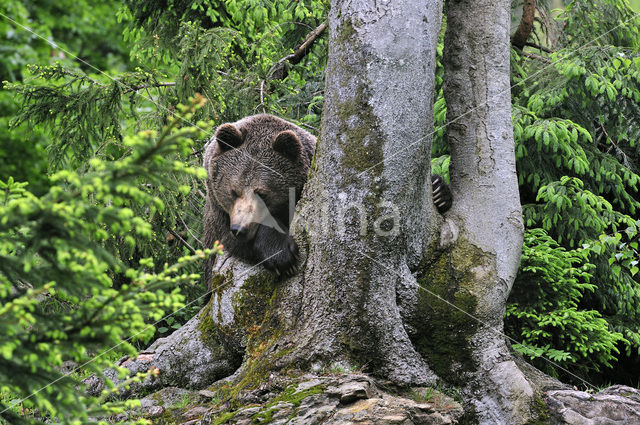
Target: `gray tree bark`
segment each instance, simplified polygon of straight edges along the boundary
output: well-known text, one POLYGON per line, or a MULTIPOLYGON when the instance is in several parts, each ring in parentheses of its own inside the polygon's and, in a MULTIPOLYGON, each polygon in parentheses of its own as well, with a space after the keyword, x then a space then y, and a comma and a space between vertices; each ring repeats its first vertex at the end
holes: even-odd
POLYGON ((441 5, 439 1, 419 2, 405 0, 396 2, 333 1, 329 18, 330 35, 322 129, 311 178, 306 187, 297 218, 299 243, 306 253, 306 263, 298 285, 289 285, 292 291, 287 302, 296 305, 299 313, 284 319, 298 339, 290 357, 325 362, 337 359, 358 367, 364 366, 398 383, 411 384, 435 383, 435 376, 413 345, 402 318, 418 286, 412 271, 417 267, 435 236, 440 220, 431 201, 429 160, 431 147, 432 111, 436 45, 440 25, 441 5), (406 289, 406 299, 400 296, 399 289, 406 289))
MULTIPOLYGON (((480 423, 522 424, 532 417, 531 407, 534 396, 534 388, 517 366, 509 353, 502 334, 505 303, 518 269, 522 244, 523 228, 517 181, 511 115, 509 68, 509 42, 510 2, 506 0, 447 1, 447 26, 444 55, 445 75, 444 95, 447 103, 448 133, 451 152, 450 174, 455 202, 447 218, 446 228, 453 236, 448 254, 451 263, 458 263, 460 258, 473 257, 473 262, 457 272, 464 275, 456 294, 471 298, 474 329, 468 336, 468 344, 465 350, 473 366, 461 375, 466 396, 474 406, 480 423)), ((450 282, 455 281, 455 271, 450 282)))

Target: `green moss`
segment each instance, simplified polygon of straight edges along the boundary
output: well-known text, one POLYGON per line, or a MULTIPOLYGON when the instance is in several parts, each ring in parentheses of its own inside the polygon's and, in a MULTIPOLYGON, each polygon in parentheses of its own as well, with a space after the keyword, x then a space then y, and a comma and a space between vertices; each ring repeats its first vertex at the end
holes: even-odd
MULTIPOLYGON (((198 329, 201 333, 201 338, 203 342, 209 346, 215 346, 219 345, 217 334, 219 327, 213 320, 212 311, 214 299, 220 300, 222 296, 224 284, 233 280, 233 275, 232 271, 229 271, 225 274, 218 274, 212 277, 211 282, 213 290, 214 291, 208 304, 201 310, 199 320, 198 329)), ((218 318, 218 323, 222 323, 221 303, 217 302, 218 308, 217 314, 218 318)))
POLYGON ((478 324, 471 316, 476 316, 477 299, 474 293, 478 285, 476 273, 478 265, 489 265, 495 267, 493 258, 463 238, 459 238, 455 245, 446 252, 438 252, 433 247, 426 257, 427 261, 420 266, 417 275, 420 288, 418 292, 418 311, 412 324, 420 332, 412 338, 418 350, 428 359, 428 363, 438 375, 448 377, 452 383, 462 383, 464 372, 476 370, 476 366, 472 356, 472 348, 469 343, 471 338, 477 330, 478 324))
POLYGON ((278 410, 276 409, 270 409, 268 410, 259 412, 252 417, 254 423, 266 424, 272 422, 273 418, 273 414, 278 410))
POLYGON ((233 307, 236 314, 236 323, 243 328, 250 334, 256 332, 256 327, 260 327, 264 321, 268 309, 271 305, 275 287, 274 276, 270 273, 263 272, 250 276, 245 280, 241 289, 233 296, 233 307))
POLYGON ((279 395, 265 405, 265 409, 255 414, 252 418, 255 422, 263 424, 271 422, 273 419, 273 415, 279 410, 274 407, 281 403, 291 403, 294 407, 293 411, 290 416, 290 419, 296 415, 297 409, 303 400, 313 395, 318 394, 323 392, 325 388, 323 386, 319 385, 300 391, 296 391, 297 384, 288 387, 279 395))
POLYGON ((342 46, 346 45, 355 34, 356 36, 356 31, 354 26, 352 22, 344 20, 341 25, 337 29, 336 46, 342 46))
POLYGON ((226 423, 234 417, 238 413, 236 412, 224 412, 212 420, 211 425, 220 425, 226 423))
POLYGON ((344 21, 337 29, 336 44, 340 50, 337 55, 346 74, 340 83, 343 87, 354 86, 355 93, 353 97, 344 99, 336 94, 333 95, 336 100, 336 115, 339 121, 339 126, 337 134, 346 139, 338 142, 342 150, 341 164, 343 168, 349 168, 343 175, 347 176, 356 172, 362 172, 377 164, 381 165, 372 168, 370 172, 379 174, 382 169, 381 163, 383 158, 381 134, 378 118, 373 112, 370 97, 367 92, 368 83, 361 81, 357 86, 351 82, 355 76, 363 77, 363 71, 368 60, 364 52, 360 52, 355 49, 348 49, 347 46, 354 46, 359 42, 355 39, 358 22, 344 21))
POLYGON ((336 114, 340 122, 339 135, 344 135, 345 139, 338 142, 342 150, 341 164, 343 168, 348 168, 350 173, 357 172, 370 171, 378 176, 382 170, 382 164, 384 157, 380 137, 382 133, 379 129, 379 122, 370 104, 370 100, 363 85, 358 85, 354 98, 338 101, 336 114))
POLYGON ((205 308, 202 309, 198 320, 198 329, 200 332, 200 337, 203 342, 208 346, 217 345, 218 341, 216 335, 216 325, 213 320, 211 313, 210 314, 213 303, 213 299, 211 299, 205 308))
POLYGON ((297 390, 298 385, 296 384, 288 387, 279 395, 269 402, 265 407, 272 407, 280 403, 290 403, 297 407, 301 404, 302 400, 313 395, 321 393, 325 390, 325 387, 321 385, 317 385, 304 390, 298 391, 297 390))
POLYGON ((529 421, 524 425, 546 425, 550 424, 550 412, 548 406, 539 394, 535 399, 533 405, 533 409, 534 413, 537 417, 534 419, 529 421))
MULTIPOLYGON (((313 395, 321 393, 325 390, 324 386, 319 385, 300 391, 296 391, 298 384, 294 384, 289 386, 280 394, 265 404, 261 411, 252 416, 253 423, 265 424, 272 421, 274 415, 278 410, 277 405, 281 403, 291 403, 294 407, 294 411, 291 416, 295 416, 296 410, 304 399, 313 395)), ((242 380, 237 384, 233 385, 225 384, 225 386, 217 389, 217 391, 225 393, 225 397, 220 397, 231 403, 234 410, 222 412, 212 421, 212 424, 219 425, 226 423, 247 407, 247 405, 236 405, 235 399, 240 391, 240 387, 242 387, 246 384, 246 380, 242 380)))
POLYGON ((161 392, 157 392, 152 394, 151 393, 151 398, 157 402, 159 406, 164 406, 165 402, 160 393, 161 392))
MULTIPOLYGON (((216 296, 219 301, 222 297, 225 286, 225 282, 233 282, 233 273, 231 269, 225 274, 219 274, 215 276, 211 279, 211 287, 214 292, 211 297, 216 296)), ((218 323, 222 323, 222 309, 221 304, 222 303, 218 302, 218 312, 217 310, 218 323)))

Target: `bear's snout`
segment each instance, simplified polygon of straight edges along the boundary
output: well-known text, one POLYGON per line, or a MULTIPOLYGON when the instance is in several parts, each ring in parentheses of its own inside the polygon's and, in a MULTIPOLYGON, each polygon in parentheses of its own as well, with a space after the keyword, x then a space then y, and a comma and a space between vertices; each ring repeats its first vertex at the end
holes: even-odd
POLYGON ((234 237, 235 237, 240 240, 246 240, 248 235, 249 235, 249 229, 246 227, 241 226, 236 224, 232 225, 231 226, 231 231, 234 237))
POLYGON ((248 188, 243 191, 242 195, 235 200, 230 215, 230 229, 232 234, 237 240, 248 241, 253 239, 259 225, 264 218, 266 207, 262 201, 251 189, 248 188))

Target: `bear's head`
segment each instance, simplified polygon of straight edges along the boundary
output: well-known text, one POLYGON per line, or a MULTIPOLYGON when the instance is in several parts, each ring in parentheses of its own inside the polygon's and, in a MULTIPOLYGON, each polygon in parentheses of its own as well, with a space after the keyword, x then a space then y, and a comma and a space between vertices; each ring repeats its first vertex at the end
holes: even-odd
POLYGON ((285 232, 290 219, 289 214, 290 206, 294 205, 300 195, 309 168, 308 159, 298 135, 293 130, 271 125, 244 125, 242 121, 234 124, 224 124, 218 127, 205 156, 205 165, 209 176, 207 181, 209 193, 212 194, 218 206, 228 214, 230 230, 238 240, 249 241, 253 239, 260 224, 285 232))

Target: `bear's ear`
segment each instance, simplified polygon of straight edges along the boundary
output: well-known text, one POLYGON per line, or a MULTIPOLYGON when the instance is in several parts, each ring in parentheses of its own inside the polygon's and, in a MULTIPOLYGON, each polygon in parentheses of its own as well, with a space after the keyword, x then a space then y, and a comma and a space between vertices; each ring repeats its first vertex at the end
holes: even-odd
POLYGON ((293 161, 297 160, 300 156, 302 151, 302 146, 300 141, 296 134, 292 131, 287 130, 280 133, 276 136, 272 143, 272 148, 277 152, 293 161))
POLYGON ((215 134, 216 145, 214 156, 221 154, 231 149, 235 149, 242 145, 244 138, 242 133, 233 125, 227 123, 218 127, 215 134))

